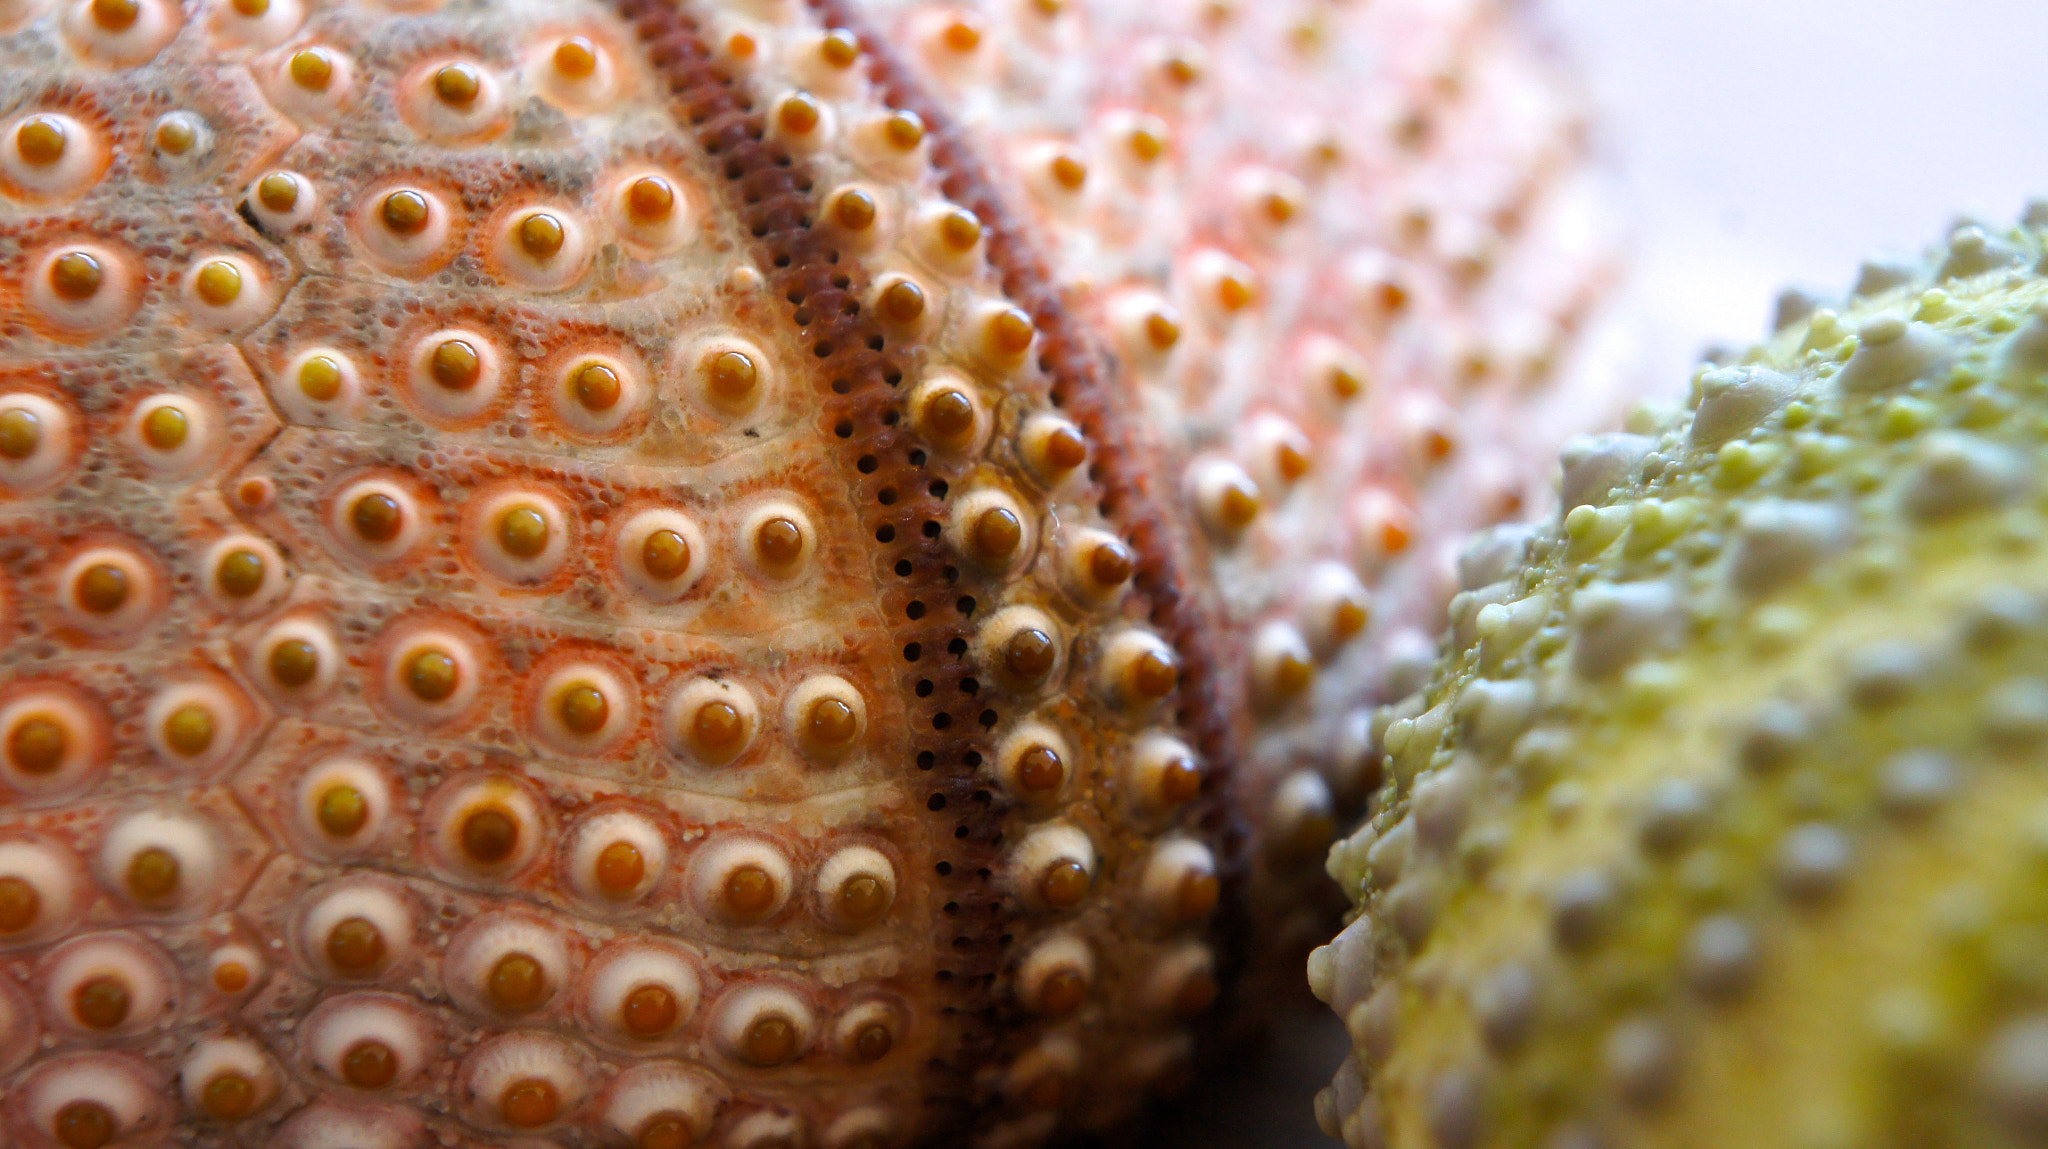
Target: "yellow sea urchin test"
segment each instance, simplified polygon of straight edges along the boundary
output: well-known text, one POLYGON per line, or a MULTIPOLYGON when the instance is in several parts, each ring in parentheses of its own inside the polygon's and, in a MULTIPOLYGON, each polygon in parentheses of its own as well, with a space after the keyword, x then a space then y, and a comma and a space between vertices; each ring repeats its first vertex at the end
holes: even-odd
POLYGON ((1566 452, 1562 519, 1539 530, 1482 538, 1468 553, 1447 656, 1426 689, 1374 718, 1385 774, 1372 819, 1331 853, 1330 869, 1359 905, 1356 920, 1308 964, 1313 988, 1344 1017, 1356 1052, 1317 1104, 1324 1129, 1355 1147, 1660 1146, 2034 1146, 2048 1133, 2048 897, 2048 778, 2038 766, 2048 741, 2048 534, 2042 478, 2048 459, 2048 291, 2038 230, 1993 237, 1965 227, 1914 276, 1794 320, 1738 361, 1696 375, 1689 418, 1651 418, 1566 452))

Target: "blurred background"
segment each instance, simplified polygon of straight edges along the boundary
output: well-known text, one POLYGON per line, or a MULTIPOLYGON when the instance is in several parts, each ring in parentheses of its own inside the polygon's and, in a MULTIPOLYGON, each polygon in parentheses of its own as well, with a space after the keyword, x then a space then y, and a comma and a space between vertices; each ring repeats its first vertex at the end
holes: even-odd
POLYGON ((1941 236, 1959 211, 2004 228, 2015 220, 2028 197, 2048 194, 2048 5, 2007 0, 1525 0, 1530 14, 1592 97, 1598 149, 1614 174, 1627 224, 1636 236, 1635 324, 1656 378, 1680 381, 1698 349, 1712 342, 1743 344, 1764 333, 1776 294, 1790 282, 1844 292, 1862 258, 1880 248, 1916 252, 1941 236))
MULTIPOLYGON (((1595 145, 1614 182, 1618 223, 1633 240, 1633 279, 1624 292, 1633 355, 1666 395, 1679 395, 1700 350, 1711 344, 1745 345, 1765 333, 1777 293, 1791 283, 1842 295, 1865 256, 1884 250, 1915 252, 1939 239, 1960 212, 2001 228, 2014 222, 2027 198, 2048 194, 2048 4, 2023 0, 1523 0, 1529 18, 1590 95, 1595 111, 1595 145)), ((1328 1149, 1311 1116, 1310 1103, 1345 1052, 1345 1039, 1332 1017, 1306 1014, 1276 1017, 1277 1039, 1229 1075, 1168 1106, 1148 1143, 1175 1149, 1328 1149)))

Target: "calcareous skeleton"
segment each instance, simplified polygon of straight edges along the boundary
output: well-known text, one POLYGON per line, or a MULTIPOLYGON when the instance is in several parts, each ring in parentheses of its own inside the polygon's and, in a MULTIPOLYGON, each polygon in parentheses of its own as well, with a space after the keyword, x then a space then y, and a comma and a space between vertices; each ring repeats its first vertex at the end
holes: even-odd
MULTIPOLYGON (((1500 534, 1453 561, 1471 529, 1548 510, 1555 450, 1620 413, 1599 332, 1613 264, 1583 172, 1581 111, 1495 0, 916 3, 821 0, 0 0, 0 1143, 69 1149, 165 1144, 327 1149, 521 1145, 859 1149, 966 1144, 1002 1149, 1117 1125, 1286 993, 1351 892, 1367 913, 1308 967, 1362 1052, 1321 1103, 1326 1129, 1359 1144, 1534 1144, 1562 1094, 1458 1052, 1463 1013, 1432 996, 1511 927, 1480 918, 1447 960, 1422 948, 1447 908, 1464 840, 1426 819, 1517 800, 1432 738, 1502 739, 1555 697, 1461 680, 1375 715, 1374 707, 1428 684, 1435 631, 1462 574, 1452 646, 1512 631, 1600 682, 1690 633, 1637 584, 1577 591, 1605 621, 1560 655, 1533 596, 1549 552, 1500 534), (1392 1053, 1404 1009, 1424 1036, 1392 1053)), ((1583 442, 1566 461, 1562 552, 1622 522, 1609 490, 1656 481, 1634 439, 1583 442)), ((1714 444, 1725 471, 1784 448, 1724 445, 1794 400, 1789 376, 1714 379, 1701 402, 1748 413, 1741 386, 1786 392, 1714 444)), ((1813 371, 1929 329, 1848 331, 1831 312, 1780 368, 1813 371)), ((1701 528, 1668 498, 1628 520, 1631 562, 1701 528)), ((1784 509, 1756 566, 1772 579, 1821 519, 1784 509)), ((1971 275, 2010 274, 2020 249, 1978 233, 1971 275)), ((1953 483, 1970 489, 1973 446, 1956 439, 1953 483)))

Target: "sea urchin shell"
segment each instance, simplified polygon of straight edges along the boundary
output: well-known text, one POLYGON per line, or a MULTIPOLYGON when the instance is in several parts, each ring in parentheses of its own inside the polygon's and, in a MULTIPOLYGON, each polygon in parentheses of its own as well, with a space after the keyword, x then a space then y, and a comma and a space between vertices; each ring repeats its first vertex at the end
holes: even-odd
POLYGON ((1118 1119, 1188 1064, 1192 1029, 1258 938, 1285 949, 1320 921, 1284 890, 1328 844, 1337 805, 1361 791, 1355 705, 1389 633, 1430 622, 1448 537, 1518 506, 1533 475, 1513 463, 1598 407, 1544 391, 1601 295, 1603 253, 1577 245, 1574 120, 1493 4, 1099 6, 1035 0, 995 10, 841 2, 0 0, 0 967, 0 1052, 14 1143, 81 1149, 148 1142, 382 1149, 431 1141, 869 1149, 976 1134, 995 1147, 1118 1119))
POLYGON ((2000 235, 1962 224, 1928 262, 1784 324, 1765 344, 1695 376, 1690 418, 1639 418, 1632 434, 1565 457, 1568 487, 1578 460, 1624 457, 1551 525, 1515 541, 1527 564, 1469 585, 1453 606, 1451 650, 1431 686, 1374 719, 1388 777, 1373 818, 1331 853, 1331 871, 1358 900, 1359 917, 1309 964, 1315 988, 1346 1020, 1356 1052, 1318 1104, 1325 1129, 1354 1146, 2033 1145, 2048 1131, 2048 1028, 2039 973, 2048 681, 2044 676, 2043 386, 2048 384, 2048 294, 2038 216, 2000 235))

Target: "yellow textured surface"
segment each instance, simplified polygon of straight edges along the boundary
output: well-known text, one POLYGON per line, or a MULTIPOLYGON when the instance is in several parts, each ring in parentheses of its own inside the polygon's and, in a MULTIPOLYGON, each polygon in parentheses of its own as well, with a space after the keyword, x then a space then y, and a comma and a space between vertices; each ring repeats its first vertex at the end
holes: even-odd
POLYGON ((2032 1144, 2043 1133, 2039 883, 2048 788, 2035 766, 2048 730, 2047 583, 2040 479, 2048 452, 2048 288, 2027 268, 2042 257, 2037 233, 1961 230, 1910 279, 1798 322, 1729 366, 1701 370, 1691 417, 1641 412, 1625 434, 1566 451, 1565 484, 1587 503, 1532 536, 1525 571, 1513 559, 1484 570, 1454 606, 1451 651, 1433 686, 1375 719, 1390 775, 1373 820, 1331 854, 1332 873, 1361 900, 1362 917, 1309 965, 1312 981, 1350 1026, 1357 1055, 1318 1104, 1326 1129, 1354 1144, 1449 1149, 1471 1146, 1884 1146, 2032 1144), (1797 718, 1783 755, 1762 754, 1756 730, 1797 718))

